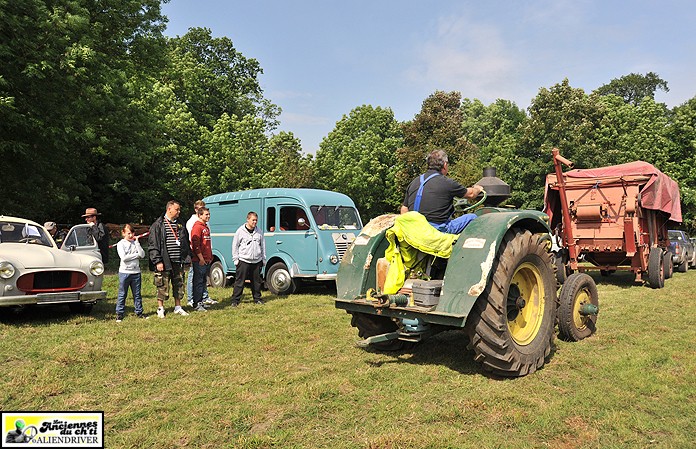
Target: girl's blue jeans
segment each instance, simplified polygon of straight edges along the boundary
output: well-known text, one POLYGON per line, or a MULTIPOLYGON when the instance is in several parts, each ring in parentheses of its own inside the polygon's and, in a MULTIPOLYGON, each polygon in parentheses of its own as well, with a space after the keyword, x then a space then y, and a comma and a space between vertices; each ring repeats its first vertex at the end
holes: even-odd
POLYGON ((119 285, 116 306, 116 311, 117 315, 123 315, 125 311, 125 301, 128 293, 128 289, 130 288, 134 299, 134 303, 135 313, 139 315, 143 313, 143 308, 141 292, 141 286, 142 282, 141 277, 141 273, 128 274, 119 272, 119 285))

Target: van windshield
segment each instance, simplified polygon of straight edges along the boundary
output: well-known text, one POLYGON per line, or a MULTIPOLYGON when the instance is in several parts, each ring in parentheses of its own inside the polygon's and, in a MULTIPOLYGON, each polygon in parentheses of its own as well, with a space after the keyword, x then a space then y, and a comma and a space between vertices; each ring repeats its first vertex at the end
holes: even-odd
POLYGON ((353 207, 345 206, 339 206, 323 205, 319 206, 315 205, 310 207, 312 215, 317 225, 321 229, 361 229, 362 227, 357 211, 353 207))

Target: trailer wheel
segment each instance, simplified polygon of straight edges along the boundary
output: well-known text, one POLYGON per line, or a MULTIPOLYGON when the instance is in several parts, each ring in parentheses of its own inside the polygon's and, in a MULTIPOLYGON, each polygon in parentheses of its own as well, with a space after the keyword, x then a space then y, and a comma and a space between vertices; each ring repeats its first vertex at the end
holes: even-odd
POLYGON ((296 289, 296 284, 294 280, 291 276, 285 264, 281 262, 277 262, 270 267, 266 276, 266 285, 270 292, 276 295, 286 295, 294 293, 296 289))
POLYGON ((672 279, 674 266, 673 265, 671 253, 669 251, 665 251, 663 257, 663 265, 664 275, 665 279, 670 279, 671 277, 672 279))
POLYGON ((553 255, 553 259, 556 270, 555 275, 557 280, 559 284, 563 284, 566 280, 571 271, 564 262, 564 252, 558 252, 553 255))
MULTIPOLYGON (((368 314, 357 312, 351 312, 352 316, 350 325, 357 328, 359 337, 366 338, 396 331, 398 329, 398 325, 388 317, 368 314)), ((370 346, 381 351, 394 351, 411 348, 413 343, 396 339, 383 342, 374 343, 370 346)))
POLYGON ((470 339, 469 348, 474 350, 476 361, 482 363, 483 368, 501 376, 522 376, 534 372, 543 365, 551 350, 554 334, 556 306, 556 285, 552 265, 551 254, 546 251, 544 243, 539 237, 526 230, 514 229, 504 237, 497 262, 492 269, 489 283, 472 310, 466 328, 470 339))
POLYGON ((663 252, 661 248, 657 247, 654 247, 650 249, 648 260, 648 280, 652 288, 664 288, 665 272, 663 260, 663 252))
POLYGON ((581 314, 582 305, 591 304, 598 307, 598 293, 596 285, 593 279, 588 275, 584 273, 576 273, 568 277, 560 292, 558 313, 559 333, 560 338, 566 341, 579 341, 592 335, 596 330, 597 314, 587 315, 581 314))
POLYGON ((218 288, 222 288, 226 286, 227 282, 226 274, 220 261, 215 261, 217 262, 212 263, 210 270, 210 279, 211 287, 218 288))

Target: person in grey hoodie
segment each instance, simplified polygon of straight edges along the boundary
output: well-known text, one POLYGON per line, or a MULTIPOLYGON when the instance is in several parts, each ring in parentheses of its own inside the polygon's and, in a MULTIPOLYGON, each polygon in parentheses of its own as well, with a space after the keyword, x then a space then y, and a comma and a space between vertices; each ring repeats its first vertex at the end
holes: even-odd
POLYGON ((146 318, 143 314, 143 308, 141 292, 141 278, 140 259, 144 257, 145 253, 139 241, 134 235, 133 229, 130 224, 125 224, 122 229, 122 237, 124 238, 117 243, 117 251, 120 257, 119 276, 119 284, 116 308, 117 322, 123 321, 125 310, 125 302, 129 286, 133 294, 135 313, 140 318, 146 318))
POLYGON ((261 270, 265 264, 266 260, 264 237, 262 230, 257 227, 258 217, 256 212, 251 211, 247 215, 247 219, 246 223, 239 227, 235 234, 232 247, 233 260, 236 268, 233 294, 231 300, 232 306, 235 307, 239 304, 243 291, 244 283, 247 278, 251 278, 252 296, 255 304, 263 304, 261 297, 261 289, 262 285, 261 270))

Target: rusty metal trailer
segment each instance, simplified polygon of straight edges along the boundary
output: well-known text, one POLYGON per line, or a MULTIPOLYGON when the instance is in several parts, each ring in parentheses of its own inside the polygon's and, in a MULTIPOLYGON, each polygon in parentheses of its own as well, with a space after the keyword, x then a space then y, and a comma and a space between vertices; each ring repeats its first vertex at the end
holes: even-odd
POLYGON ((640 282, 646 279, 653 288, 662 288, 672 266, 669 252, 668 221, 681 222, 679 188, 676 182, 649 163, 640 161, 594 169, 573 169, 573 163, 560 155, 560 151, 554 147, 552 151, 555 173, 547 175, 545 195, 545 211, 549 216, 551 229, 558 239, 561 248, 557 254, 558 280, 563 282, 570 273, 599 269, 604 276, 616 270, 631 270, 635 275, 635 281, 640 282), (563 174, 563 164, 572 170, 563 174))

